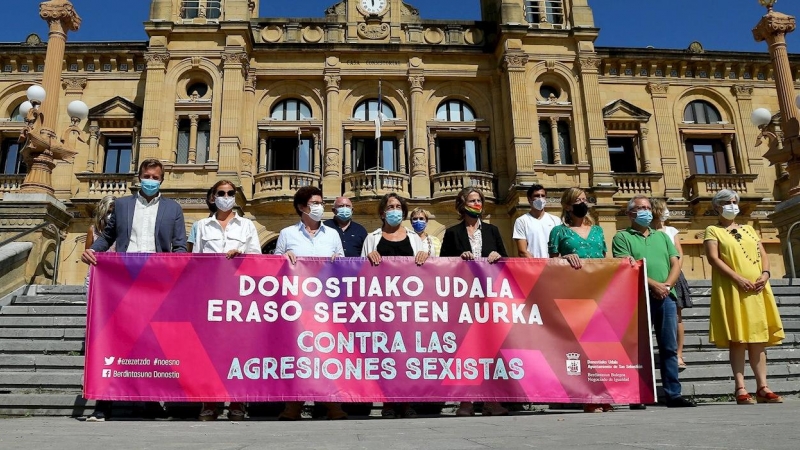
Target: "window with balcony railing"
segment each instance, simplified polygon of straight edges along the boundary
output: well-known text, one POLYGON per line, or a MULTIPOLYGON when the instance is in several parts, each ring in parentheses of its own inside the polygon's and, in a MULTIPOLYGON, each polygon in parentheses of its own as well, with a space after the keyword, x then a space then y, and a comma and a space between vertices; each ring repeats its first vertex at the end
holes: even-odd
POLYGON ((358 137, 352 139, 352 159, 355 172, 373 170, 380 170, 397 172, 399 164, 398 159, 398 141, 394 138, 380 138, 380 146, 377 140, 371 137, 368 138, 358 137))
POLYGON ((108 136, 105 140, 105 147, 104 173, 110 174, 127 173, 131 173, 131 164, 133 145, 133 141, 131 136, 108 136))
POLYGON ((635 152, 634 139, 629 137, 608 138, 608 143, 610 163, 612 172, 623 173, 634 173, 638 172, 637 163, 635 152))
POLYGON ((0 155, 0 167, 2 167, 2 174, 6 175, 23 174, 27 173, 27 167, 24 162, 22 156, 22 145, 18 143, 16 138, 3 139, 0 155))
POLYGON ((558 26, 564 26, 564 7, 563 0, 526 0, 525 5, 526 21, 531 24, 549 23, 558 26))
POLYGON ((288 99, 280 102, 273 107, 270 116, 272 120, 292 121, 307 120, 311 119, 312 117, 310 106, 302 100, 292 99, 288 99))
MULTIPOLYGON (((263 165, 267 171, 292 171, 312 172, 312 161, 314 148, 313 141, 310 137, 299 136, 285 137, 273 137, 268 140, 268 147, 266 156, 267 160, 263 165)), ((261 161, 258 166, 262 166, 261 161)))
POLYGON ((487 171, 489 167, 482 167, 481 147, 481 143, 478 139, 466 138, 437 138, 437 158, 440 172, 463 171, 487 171))
POLYGON ((725 153, 725 145, 722 140, 712 139, 690 139, 686 141, 686 148, 691 174, 728 174, 725 153))

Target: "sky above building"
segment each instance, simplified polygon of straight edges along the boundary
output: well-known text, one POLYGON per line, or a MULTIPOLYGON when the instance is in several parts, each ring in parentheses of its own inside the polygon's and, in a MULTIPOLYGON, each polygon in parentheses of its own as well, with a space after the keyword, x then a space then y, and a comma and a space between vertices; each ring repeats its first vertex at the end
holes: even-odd
MULTIPOLYGON (((601 28, 597 46, 628 47, 647 47, 681 49, 687 48, 691 42, 698 41, 708 50, 745 51, 767 51, 766 44, 754 42, 751 30, 766 10, 755 0, 670 0, 665 2, 652 0, 588 0, 593 9, 596 25, 601 28)), ((142 23, 148 19, 150 1, 145 0, 71 0, 84 21, 81 29, 68 37, 72 41, 140 41, 147 39, 142 23)), ((38 0, 14 1, 14 15, 0 29, 0 42, 22 42, 29 33, 36 33, 46 40, 47 25, 38 15, 38 0)), ((480 20, 480 2, 476 0, 413 0, 408 3, 418 8, 423 19, 447 19, 480 20)), ((323 17, 325 9, 336 0, 319 0, 291 1, 261 0, 260 17, 323 17)), ((800 17, 800 0, 781 0, 776 5, 776 10, 800 17)), ((800 29, 788 37, 789 53, 800 53, 800 29)))

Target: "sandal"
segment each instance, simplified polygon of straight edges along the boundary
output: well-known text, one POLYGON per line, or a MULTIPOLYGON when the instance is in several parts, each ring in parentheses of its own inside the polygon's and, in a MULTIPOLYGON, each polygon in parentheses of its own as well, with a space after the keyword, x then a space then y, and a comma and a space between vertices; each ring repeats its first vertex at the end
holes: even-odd
POLYGON ((245 412, 242 403, 232 403, 229 407, 228 415, 228 419, 232 421, 241 421, 245 419, 245 412))
POLYGON ((768 386, 763 386, 757 389, 756 396, 756 403, 783 403, 783 398, 773 392, 767 392, 768 386))
POLYGON ((203 421, 213 421, 217 419, 218 414, 216 410, 210 409, 203 409, 200 414, 198 418, 198 420, 203 421))
POLYGON ((494 402, 486 402, 483 406, 482 412, 482 416, 509 416, 509 411, 498 403, 494 402))
POLYGON ((583 410, 586 413, 602 413, 603 409, 602 405, 598 404, 585 404, 583 410))
POLYGON ((613 406, 610 404, 602 404, 601 407, 603 412, 613 412, 614 410, 613 406))
POLYGON ((682 357, 679 357, 678 360, 678 371, 681 372, 685 370, 686 370, 687 366, 685 362, 682 357))
POLYGON ((473 405, 471 402, 462 402, 458 409, 456 411, 455 415, 458 417, 466 417, 475 416, 473 405))
POLYGON ((751 405, 756 403, 756 402, 744 387, 737 387, 734 394, 735 395, 736 405, 751 405), (736 394, 741 391, 745 393, 737 395, 736 394))
POLYGON ((383 409, 381 412, 381 417, 385 419, 393 419, 397 418, 397 416, 396 412, 392 409, 386 408, 388 409, 383 409))
POLYGON ((402 417, 405 418, 416 418, 418 415, 416 411, 411 407, 409 405, 402 413, 402 417))

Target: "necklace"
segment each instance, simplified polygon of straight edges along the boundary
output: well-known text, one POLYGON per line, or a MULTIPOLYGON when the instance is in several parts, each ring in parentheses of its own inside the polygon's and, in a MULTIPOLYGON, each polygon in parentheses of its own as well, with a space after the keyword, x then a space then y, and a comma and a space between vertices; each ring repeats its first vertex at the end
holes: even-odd
POLYGON ((739 232, 740 230, 756 243, 758 242, 758 238, 752 235, 746 228, 740 227, 729 229, 730 234, 734 237, 742 252, 746 259, 752 264, 757 265, 761 263, 761 257, 760 252, 756 247, 756 253, 755 257, 751 257, 751 256, 745 248, 742 242, 743 235, 739 232))

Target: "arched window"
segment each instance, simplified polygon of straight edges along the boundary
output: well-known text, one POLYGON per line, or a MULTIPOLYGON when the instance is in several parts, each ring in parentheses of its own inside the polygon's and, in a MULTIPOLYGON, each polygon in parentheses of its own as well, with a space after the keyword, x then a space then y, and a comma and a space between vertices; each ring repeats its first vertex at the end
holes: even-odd
MULTIPOLYGON (((372 121, 376 118, 379 109, 379 101, 376 99, 370 99, 363 101, 356 106, 353 117, 356 120, 372 121)), ((385 120, 393 120, 396 118, 394 109, 387 103, 384 101, 380 103, 381 105, 380 112, 382 112, 385 120)))
POLYGON ((437 110, 437 114, 436 116, 437 120, 456 122, 469 121, 475 121, 475 115, 473 109, 465 102, 458 100, 450 100, 441 103, 437 110))
POLYGON ((722 121, 719 111, 709 102, 702 100, 698 100, 692 102, 687 105, 684 111, 684 122, 692 122, 696 124, 716 124, 722 121))
POLYGON ((311 110, 308 104, 301 100, 293 99, 288 99, 280 102, 273 107, 271 114, 271 119, 276 120, 287 120, 291 121, 298 120, 307 120, 312 119, 311 110))
POLYGON ((10 117, 11 121, 16 122, 20 122, 24 121, 24 117, 22 116, 20 112, 20 108, 21 104, 17 105, 11 113, 10 117))

